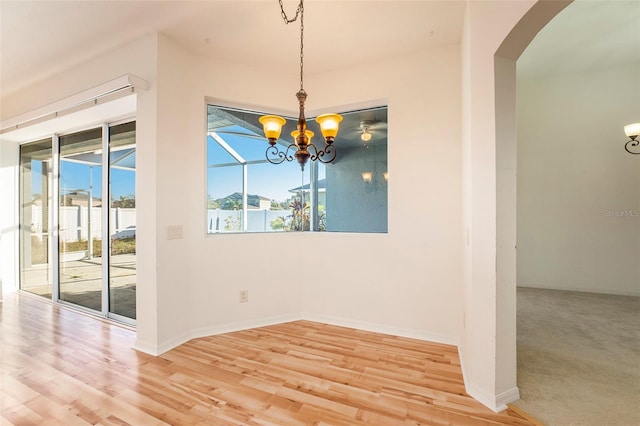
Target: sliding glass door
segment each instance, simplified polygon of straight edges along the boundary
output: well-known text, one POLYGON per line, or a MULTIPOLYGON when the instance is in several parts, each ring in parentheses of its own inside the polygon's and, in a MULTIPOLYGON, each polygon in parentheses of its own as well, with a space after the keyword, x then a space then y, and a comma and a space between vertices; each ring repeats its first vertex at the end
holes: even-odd
POLYGON ((102 311, 102 259, 101 242, 102 238, 101 217, 103 202, 102 189, 102 129, 99 128, 60 137, 59 220, 59 263, 60 267, 59 280, 59 299, 98 311, 102 311))
POLYGON ((109 313, 135 319, 136 315, 136 203, 135 190, 136 166, 135 122, 131 122, 109 128, 109 163, 110 191, 111 195, 109 229, 110 239, 109 278, 109 313))
POLYGON ((111 126, 106 125, 21 146, 21 207, 20 211, 21 225, 20 243, 21 249, 21 289, 47 297, 57 302, 69 303, 105 316, 131 323, 136 319, 136 274, 135 151, 135 121, 111 126))
POLYGON ((53 290, 53 255, 50 228, 52 221, 52 203, 53 174, 52 139, 50 138, 22 146, 20 152, 20 243, 20 286, 23 290, 46 297, 51 299, 53 290))

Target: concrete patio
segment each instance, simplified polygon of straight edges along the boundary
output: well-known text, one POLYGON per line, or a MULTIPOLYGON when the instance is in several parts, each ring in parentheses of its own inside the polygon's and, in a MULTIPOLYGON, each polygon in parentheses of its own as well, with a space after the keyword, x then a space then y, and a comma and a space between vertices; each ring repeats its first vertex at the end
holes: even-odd
MULTIPOLYGON (((82 306, 97 311, 101 311, 102 287, 102 258, 95 257, 76 260, 63 261, 60 265, 60 300, 82 306)), ((119 315, 134 319, 136 318, 136 254, 131 254, 111 255, 110 276, 110 312, 119 315)), ((51 264, 38 264, 22 270, 22 290, 51 299, 52 292, 53 276, 51 264)))

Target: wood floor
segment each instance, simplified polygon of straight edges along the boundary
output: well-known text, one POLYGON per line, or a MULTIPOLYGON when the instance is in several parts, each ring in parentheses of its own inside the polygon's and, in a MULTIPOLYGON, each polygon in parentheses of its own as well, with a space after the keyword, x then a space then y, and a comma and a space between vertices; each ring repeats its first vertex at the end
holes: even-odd
POLYGON ((193 340, 159 357, 154 357, 132 350, 136 332, 23 295, 8 296, 1 305, 1 424, 122 425, 385 425, 533 425, 511 409, 496 415, 465 394, 457 351, 455 347, 304 321, 300 321, 193 340))

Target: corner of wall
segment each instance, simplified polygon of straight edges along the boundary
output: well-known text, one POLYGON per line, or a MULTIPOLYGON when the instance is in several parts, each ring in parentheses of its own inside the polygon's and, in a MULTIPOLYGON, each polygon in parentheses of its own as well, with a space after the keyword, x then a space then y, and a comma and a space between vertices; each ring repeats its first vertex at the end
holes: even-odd
POLYGON ((507 409, 507 404, 516 401, 520 398, 519 390, 517 386, 514 387, 498 394, 494 392, 483 389, 472 381, 467 369, 465 359, 463 355, 464 353, 463 344, 458 345, 458 349, 463 377, 466 392, 472 397, 496 413, 507 409))
POLYGON ((4 292, 18 291, 18 233, 19 229, 18 208, 18 193, 17 189, 18 173, 19 149, 17 143, 6 141, 0 141, 0 187, 3 191, 0 191, 0 301, 4 292))

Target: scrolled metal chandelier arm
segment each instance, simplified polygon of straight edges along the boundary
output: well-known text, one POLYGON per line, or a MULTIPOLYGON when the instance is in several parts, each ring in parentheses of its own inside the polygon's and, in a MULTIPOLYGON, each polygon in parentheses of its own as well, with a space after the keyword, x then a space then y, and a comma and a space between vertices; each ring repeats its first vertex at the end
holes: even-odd
POLYGON ((289 152, 290 148, 295 150, 297 148, 295 144, 290 144, 285 151, 280 151, 279 147, 274 144, 267 147, 265 154, 266 159, 272 164, 280 164, 285 161, 285 160, 289 162, 293 161, 293 156, 289 152))
POLYGON ((636 148, 640 144, 640 140, 637 140, 637 137, 632 137, 625 145, 625 149, 628 153, 637 155, 640 154, 640 148, 636 148), (631 149, 637 149, 637 152, 635 152, 631 149))
POLYGON ((326 144, 323 150, 318 149, 315 144, 310 144, 306 149, 313 148, 315 154, 312 154, 310 158, 313 162, 317 160, 323 163, 327 164, 332 162, 336 158, 337 150, 334 144, 326 144))

